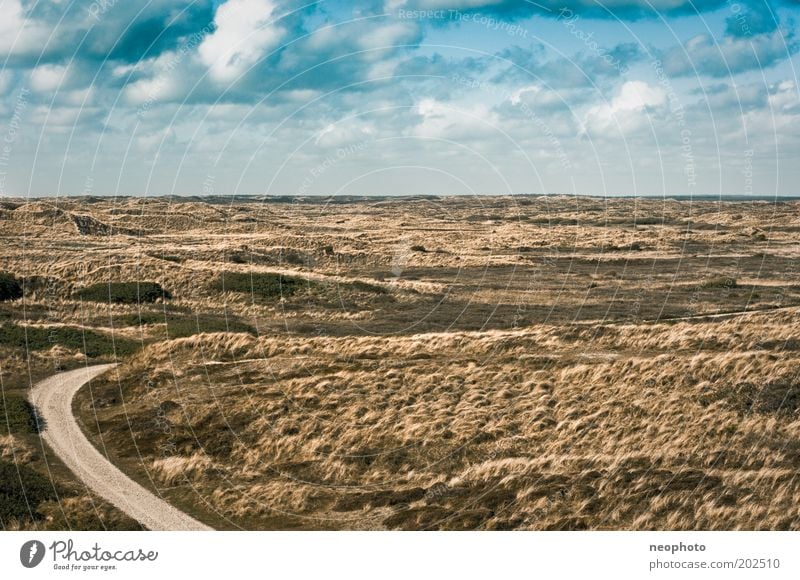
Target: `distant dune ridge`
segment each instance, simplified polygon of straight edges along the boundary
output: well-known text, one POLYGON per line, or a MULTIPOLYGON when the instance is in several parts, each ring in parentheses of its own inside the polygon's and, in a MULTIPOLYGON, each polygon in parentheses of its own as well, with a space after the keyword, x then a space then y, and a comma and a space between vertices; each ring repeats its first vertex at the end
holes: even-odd
MULTIPOLYGON (((103 444, 119 467, 192 516, 215 528, 306 529, 798 529, 800 422, 797 261, 800 202, 520 197, 286 201, 141 199, 12 200, 2 205, 3 271, 10 289, 18 284, 25 296, 0 301, 0 362, 6 392, 24 397, 29 365, 33 379, 88 363, 119 362, 118 375, 95 380, 78 394, 74 410, 89 439, 103 444)), ((74 492, 60 521, 47 500, 32 513, 15 512, 3 527, 63 527, 91 497, 74 492)), ((0 462, 14 454, 34 472, 46 474, 34 432, 0 433, 0 462)), ((98 500, 98 520, 118 527, 137 527, 98 500)), ((61 486, 73 485, 68 470, 55 470, 61 486)))

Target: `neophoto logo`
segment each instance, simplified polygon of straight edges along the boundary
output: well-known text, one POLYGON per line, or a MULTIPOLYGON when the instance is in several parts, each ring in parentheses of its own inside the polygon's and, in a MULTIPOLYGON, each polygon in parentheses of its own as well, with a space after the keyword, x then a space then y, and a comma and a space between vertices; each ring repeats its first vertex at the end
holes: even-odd
POLYGON ((45 555, 45 547, 43 543, 37 540, 30 540, 23 544, 20 550, 20 560, 23 566, 27 568, 33 568, 40 564, 45 555))

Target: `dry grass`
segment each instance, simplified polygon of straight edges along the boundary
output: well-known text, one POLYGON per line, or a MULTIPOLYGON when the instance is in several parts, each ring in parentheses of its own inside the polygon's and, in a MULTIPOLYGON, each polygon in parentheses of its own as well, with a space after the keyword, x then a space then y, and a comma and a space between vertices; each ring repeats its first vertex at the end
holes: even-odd
MULTIPOLYGON (((172 203, 162 200, 30 203, 8 212, 20 218, 3 225, 19 235, 5 251, 6 270, 26 279, 26 315, 6 304, 10 320, 26 324, 66 324, 138 340, 139 350, 124 359, 118 375, 81 393, 79 413, 86 427, 137 479, 154 482, 174 502, 217 525, 248 528, 401 529, 799 529, 800 378, 798 374, 800 288, 795 284, 799 204, 740 204, 550 198, 493 198, 339 204, 172 203), (72 298, 76 288, 102 282, 153 280, 174 296, 165 304, 89 306, 72 298), (216 332, 166 340, 157 325, 130 325, 143 312, 151 318, 164 312, 233 318, 257 333, 216 332), (280 297, 221 291, 216 285, 220 272, 278 274, 312 281, 302 290, 280 297), (99 224, 71 218, 90 214, 99 224), (93 230, 76 238, 76 227, 93 230)), ((24 368, 26 353, 15 352, 3 372, 5 377, 24 368)), ((81 356, 74 350, 61 350, 61 359, 81 356)))

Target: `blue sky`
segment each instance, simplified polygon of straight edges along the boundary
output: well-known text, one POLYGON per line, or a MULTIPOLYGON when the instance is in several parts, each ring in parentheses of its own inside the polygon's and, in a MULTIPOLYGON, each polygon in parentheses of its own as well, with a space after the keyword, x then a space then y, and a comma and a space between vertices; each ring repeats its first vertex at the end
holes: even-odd
POLYGON ((0 0, 0 85, 1 103, 0 196, 68 195, 259 194, 290 195, 373 194, 378 195, 552 193, 606 195, 797 195, 800 173, 800 98, 798 94, 798 3, 794 0, 609 0, 603 3, 592 0, 397 0, 317 3, 247 0, 129 3, 111 0, 91 2, 0 0))

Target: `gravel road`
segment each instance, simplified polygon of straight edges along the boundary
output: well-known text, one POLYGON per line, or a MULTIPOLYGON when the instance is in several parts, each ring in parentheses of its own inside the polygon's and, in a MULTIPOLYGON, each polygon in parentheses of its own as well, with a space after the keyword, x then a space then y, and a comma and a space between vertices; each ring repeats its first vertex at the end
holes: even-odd
POLYGON ((112 363, 83 368, 51 376, 34 386, 31 395, 31 400, 43 422, 42 438, 69 469, 93 491, 151 530, 209 530, 212 529, 187 515, 152 493, 125 475, 101 454, 85 437, 72 414, 72 399, 80 387, 93 378, 116 366, 112 363))

